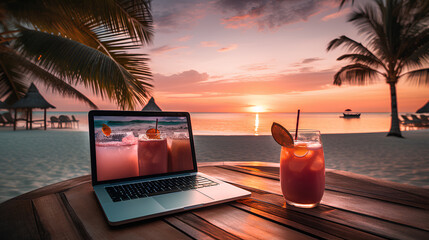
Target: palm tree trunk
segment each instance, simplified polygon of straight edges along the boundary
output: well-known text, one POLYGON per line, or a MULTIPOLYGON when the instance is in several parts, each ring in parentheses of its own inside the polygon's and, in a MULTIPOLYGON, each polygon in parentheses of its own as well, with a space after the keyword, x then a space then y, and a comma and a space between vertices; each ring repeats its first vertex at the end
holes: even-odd
POLYGON ((400 130, 398 114, 397 100, 396 91, 396 83, 388 83, 390 87, 391 108, 391 126, 388 134, 386 135, 389 136, 393 136, 403 138, 403 137, 400 130))

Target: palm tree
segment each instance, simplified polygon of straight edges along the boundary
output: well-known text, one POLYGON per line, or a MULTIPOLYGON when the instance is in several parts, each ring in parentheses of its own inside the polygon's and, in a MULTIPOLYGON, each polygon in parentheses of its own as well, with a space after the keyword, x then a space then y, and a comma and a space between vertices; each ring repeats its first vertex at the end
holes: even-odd
POLYGON ((74 87, 78 85, 82 85, 92 90, 94 94, 112 100, 123 109, 133 109, 139 103, 143 104, 147 98, 151 87, 151 72, 147 65, 148 57, 144 54, 138 54, 131 52, 151 42, 153 34, 153 27, 149 0, 13 0, 3 0, 0 6, 0 98, 6 98, 6 102, 12 103, 23 96, 31 81, 38 81, 54 92, 81 100, 93 107, 97 108, 93 102, 74 87))
POLYGON ((427 67, 429 60, 429 1, 421 0, 375 0, 365 6, 359 8, 350 15, 348 21, 354 23, 359 29, 359 33, 366 38, 367 46, 344 35, 333 40, 328 44, 327 51, 331 50, 341 46, 346 47, 349 52, 341 56, 336 60, 349 60, 351 63, 341 68, 334 76, 334 85, 341 85, 345 82, 354 85, 362 85, 374 83, 378 80, 385 80, 390 88, 391 110, 391 127, 387 136, 393 136, 402 137, 399 125, 396 91, 396 84, 401 80, 424 86, 429 86, 429 71, 427 67))

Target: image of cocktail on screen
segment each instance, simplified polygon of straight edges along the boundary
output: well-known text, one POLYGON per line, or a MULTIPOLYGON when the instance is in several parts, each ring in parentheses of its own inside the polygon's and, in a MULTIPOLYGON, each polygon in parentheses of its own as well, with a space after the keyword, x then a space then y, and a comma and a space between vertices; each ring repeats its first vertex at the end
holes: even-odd
POLYGON ((189 136, 187 132, 175 132, 169 142, 168 151, 169 155, 168 156, 168 169, 171 173, 171 171, 178 171, 193 170, 193 163, 191 147, 189 136))
POLYGON ((167 173, 168 169, 168 152, 167 139, 164 133, 162 135, 158 129, 158 118, 156 121, 156 127, 148 130, 143 134, 139 134, 138 145, 138 158, 139 172, 140 176, 167 173))
POLYGON ((132 132, 118 132, 110 133, 111 129, 106 132, 97 131, 95 149, 96 147, 97 180, 101 181, 124 178, 135 177, 139 174, 137 154, 137 139, 133 136, 132 132))

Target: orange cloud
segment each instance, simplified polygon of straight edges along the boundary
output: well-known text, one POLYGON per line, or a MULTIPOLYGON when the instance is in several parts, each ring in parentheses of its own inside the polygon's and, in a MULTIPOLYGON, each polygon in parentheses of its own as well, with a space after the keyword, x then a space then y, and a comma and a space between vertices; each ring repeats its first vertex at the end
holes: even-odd
POLYGON ((234 16, 229 18, 225 18, 222 20, 226 23, 227 22, 234 22, 239 21, 246 20, 252 17, 250 16, 252 15, 246 14, 244 15, 238 16, 234 16))
POLYGON ((311 72, 288 74, 267 74, 257 75, 253 74, 245 75, 238 75, 227 78, 212 78, 206 73, 200 73, 194 70, 190 70, 184 72, 168 76, 160 74, 154 74, 154 78, 155 90, 170 94, 202 94, 206 97, 210 96, 213 97, 236 96, 246 94, 260 95, 269 94, 276 94, 298 92, 324 88, 327 84, 331 84, 334 72, 329 71, 321 72, 311 72))
POLYGON ((352 9, 348 8, 346 9, 342 9, 342 10, 328 15, 322 18, 323 21, 327 21, 338 18, 344 16, 352 11, 350 10, 352 9))
POLYGON ((246 65, 241 67, 241 69, 248 71, 260 71, 267 70, 271 69, 271 67, 267 65, 263 64, 249 64, 251 65, 246 65))
POLYGON ((185 42, 191 39, 193 37, 189 35, 188 36, 184 36, 180 38, 177 39, 177 41, 181 42, 185 42))
POLYGON ((217 47, 219 44, 217 42, 213 41, 204 41, 200 42, 200 45, 203 47, 217 47))
POLYGON ((222 24, 226 25, 225 26, 225 28, 234 29, 244 28, 245 29, 251 28, 256 25, 257 25, 253 19, 258 18, 256 17, 252 17, 251 15, 247 14, 246 15, 236 16, 231 17, 222 19, 222 24))
POLYGON ((157 48, 151 49, 151 53, 156 54, 161 54, 171 51, 184 48, 188 48, 185 46, 177 46, 173 47, 173 46, 164 45, 162 46, 157 48))
POLYGON ((239 46, 236 44, 232 44, 227 47, 224 47, 217 50, 219 52, 224 52, 233 50, 237 48, 239 46))

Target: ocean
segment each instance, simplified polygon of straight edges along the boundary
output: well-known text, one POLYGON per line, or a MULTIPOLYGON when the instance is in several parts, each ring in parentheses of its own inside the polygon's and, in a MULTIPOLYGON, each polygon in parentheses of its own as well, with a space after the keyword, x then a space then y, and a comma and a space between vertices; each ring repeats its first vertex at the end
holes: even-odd
MULTIPOLYGON (((390 120, 390 113, 362 113, 361 119, 344 119, 339 117, 342 113, 301 113, 299 129, 319 129, 322 133, 322 138, 325 154, 326 168, 349 171, 377 178, 429 188, 429 149, 428 145, 429 131, 425 130, 404 132, 405 139, 386 138, 385 133, 389 130, 390 120)), ((79 120, 79 128, 59 130, 55 129, 26 131, 21 128, 15 132, 2 128, 0 129, 0 202, 32 190, 51 184, 90 173, 88 129, 87 112, 48 112, 48 116, 73 115, 79 120)), ((269 136, 271 124, 274 120, 289 129, 295 128, 296 113, 191 113, 191 120, 194 131, 197 160, 201 162, 214 161, 256 161, 279 162, 280 146, 269 136)), ((38 119, 44 115, 37 111, 32 119, 38 119)))
MULTIPOLYGON (((191 114, 191 119, 194 135, 201 135, 271 135, 270 131, 272 122, 278 122, 288 129, 295 129, 296 123, 296 113, 214 113, 206 113, 196 112, 191 114)), ((309 113, 301 112, 300 117, 299 128, 304 129, 315 129, 320 130, 322 134, 331 133, 357 133, 380 132, 388 132, 390 125, 390 113, 362 113, 360 118, 340 118, 343 113, 309 113)), ((47 117, 65 115, 72 116, 79 120, 79 128, 67 129, 74 131, 88 131, 88 125, 87 112, 60 112, 48 111, 47 117)), ((43 119, 43 112, 33 112, 33 119, 43 119)), ((403 115, 408 113, 399 113, 403 115)))

